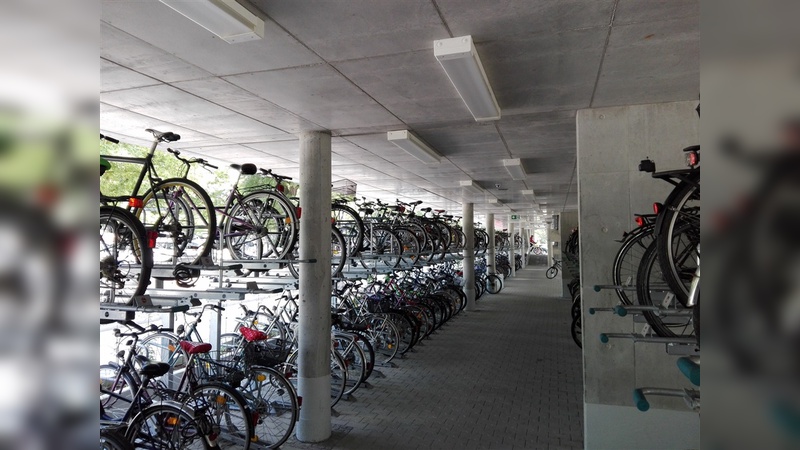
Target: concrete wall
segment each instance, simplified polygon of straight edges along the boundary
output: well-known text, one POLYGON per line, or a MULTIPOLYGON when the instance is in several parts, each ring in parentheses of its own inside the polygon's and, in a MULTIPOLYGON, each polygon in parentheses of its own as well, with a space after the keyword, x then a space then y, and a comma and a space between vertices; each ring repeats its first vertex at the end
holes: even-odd
POLYGON ((676 357, 666 354, 664 345, 637 343, 617 339, 603 345, 598 337, 601 332, 633 332, 641 329, 642 324, 635 324, 630 316, 623 318, 607 313, 588 315, 587 308, 613 306, 619 302, 613 291, 596 292, 591 288, 597 284, 610 284, 613 259, 623 232, 633 227, 633 213, 652 211, 652 203, 666 199, 671 186, 637 170, 639 161, 648 157, 655 161, 659 171, 684 167, 682 149, 699 142, 699 120, 695 111, 696 101, 581 110, 576 116, 577 138, 580 247, 583 309, 583 338, 585 405, 585 448, 636 448, 632 434, 647 432, 653 442, 664 442, 664 447, 685 448, 684 428, 673 428, 678 424, 697 423, 696 430, 689 427, 688 433, 696 432, 696 441, 699 447, 699 419, 696 414, 687 411, 681 400, 651 398, 652 409, 645 413, 632 412, 632 392, 635 387, 691 387, 674 366, 676 357), (618 419, 619 430, 609 433, 608 429, 609 418, 618 419))

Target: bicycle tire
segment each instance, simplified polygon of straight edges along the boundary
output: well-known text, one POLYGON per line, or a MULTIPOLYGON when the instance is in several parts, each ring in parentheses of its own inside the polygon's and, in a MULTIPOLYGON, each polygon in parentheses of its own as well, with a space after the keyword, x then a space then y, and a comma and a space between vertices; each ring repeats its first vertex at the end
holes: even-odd
POLYGON ((392 230, 397 236, 401 244, 400 267, 412 267, 417 263, 420 252, 420 245, 415 233, 405 226, 392 227, 392 230))
POLYGON ((253 414, 243 396, 231 386, 220 383, 204 383, 194 388, 191 393, 190 404, 196 412, 201 410, 212 424, 217 435, 217 443, 220 449, 234 449, 249 450, 254 435, 253 414))
POLYGON ((216 214, 213 204, 208 194, 199 184, 184 178, 171 178, 158 183, 143 195, 143 206, 136 209, 135 214, 147 230, 154 230, 158 232, 156 247, 153 252, 154 262, 172 264, 176 259, 178 263, 195 264, 201 263, 201 258, 209 255, 213 247, 217 229, 216 214), (181 210, 184 215, 179 216, 181 210))
POLYGON ((554 266, 550 266, 552 267, 548 268, 545 274, 547 279, 553 279, 557 276, 558 272, 558 269, 554 266))
POLYGON ((169 404, 156 404, 145 409, 135 416, 130 423, 126 432, 126 439, 136 448, 141 448, 162 450, 206 448, 203 425, 188 411, 169 404))
POLYGON ((100 206, 100 292, 101 299, 106 298, 111 302, 131 305, 134 297, 144 294, 149 284, 153 262, 153 250, 149 246, 144 225, 131 213, 121 208, 106 206, 100 206))
POLYGON ((664 206, 664 210, 656 224, 658 248, 658 258, 666 277, 666 281, 682 304, 687 305, 689 288, 696 266, 697 248, 700 238, 699 234, 700 222, 700 198, 699 171, 691 178, 698 183, 682 182, 677 186, 664 206))
MULTIPOLYGON (((655 240, 648 248, 642 258, 637 279, 637 299, 640 305, 647 306, 663 306, 661 301, 667 297, 661 298, 663 293, 665 296, 669 289, 657 258, 657 243, 655 240)), ((643 314, 647 322, 655 333, 661 337, 687 337, 693 335, 693 330, 691 316, 683 320, 677 320, 665 323, 660 315, 644 310, 643 314)), ((665 306, 670 309, 683 308, 676 297, 670 304, 665 306)))
MULTIPOLYGON (((337 226, 332 226, 331 233, 331 278, 339 277, 347 261, 347 247, 346 240, 340 231, 337 226)), ((302 263, 297 262, 299 259, 299 245, 296 244, 288 259, 287 267, 294 278, 299 280, 300 268, 302 263)))
POLYGON ((498 294, 502 290, 503 286, 503 281, 498 275, 494 274, 488 274, 486 281, 486 290, 491 294, 498 294))
POLYGON ((347 376, 344 395, 351 395, 357 390, 366 379, 367 371, 366 356, 362 348, 357 345, 355 338, 340 335, 334 336, 334 340, 337 344, 340 355, 343 359, 347 372, 347 376))
POLYGON ((331 205, 331 213, 332 217, 335 221, 335 225, 339 228, 347 244, 347 251, 348 255, 355 255, 361 250, 364 238, 365 230, 363 221, 357 212, 348 206, 335 203, 331 205))
POLYGON ((386 364, 396 357, 399 349, 400 334, 396 327, 388 318, 375 314, 371 314, 366 318, 371 328, 367 331, 371 343, 374 349, 377 364, 386 364))
POLYGON ((119 431, 111 429, 100 429, 100 450, 134 450, 133 445, 127 440, 126 440, 124 435, 119 431))
MULTIPOLYGON (((163 331, 150 334, 139 340, 136 350, 138 354, 146 356, 149 361, 156 362, 164 362, 170 365, 173 370, 178 370, 185 369, 189 359, 189 355, 184 351, 180 344, 181 338, 170 332, 163 331)), ((169 373, 163 376, 168 377, 169 373)))
POLYGON ((369 270, 381 268, 395 268, 400 264, 402 246, 399 239, 396 234, 386 227, 377 226, 373 226, 368 234, 367 245, 361 253, 361 264, 364 268, 369 270))
POLYGON ((284 364, 283 372, 273 368, 255 366, 250 368, 239 390, 247 402, 252 413, 254 433, 253 441, 259 445, 269 448, 276 448, 283 444, 292 434, 299 412, 299 408, 296 390, 293 383, 284 374, 289 365, 284 364))
POLYGON ((571 333, 573 340, 579 348, 582 348, 582 320, 581 315, 578 315, 573 318, 571 325, 571 333))
POLYGON ((126 409, 133 404, 133 398, 137 384, 133 376, 128 373, 122 371, 122 367, 117 364, 105 364, 99 366, 99 371, 101 388, 125 398, 124 400, 110 395, 103 399, 104 394, 101 391, 100 405, 108 411, 114 409, 114 405, 119 401, 125 403, 121 409, 126 409), (126 391, 128 395, 125 395, 126 391))
POLYGON ((256 240, 260 241, 261 253, 259 259, 273 259, 284 260, 293 249, 297 241, 299 230, 295 210, 295 206, 281 195, 270 191, 257 191, 248 194, 240 202, 231 208, 229 215, 235 217, 241 208, 247 208, 247 215, 249 222, 240 226, 248 225, 253 228, 245 236, 245 240, 231 238, 235 235, 233 228, 234 224, 231 220, 227 220, 223 229, 226 247, 236 259, 249 259, 247 258, 238 258, 238 248, 256 240))
MULTIPOLYGON (((628 235, 621 246, 616 255, 612 267, 612 281, 615 286, 630 286, 635 284, 639 267, 642 257, 648 246, 652 243, 655 238, 653 233, 654 227, 653 223, 643 227, 637 228, 635 232, 628 235)), ((629 305, 637 304, 635 291, 626 291, 622 289, 614 289, 622 304, 629 305)))

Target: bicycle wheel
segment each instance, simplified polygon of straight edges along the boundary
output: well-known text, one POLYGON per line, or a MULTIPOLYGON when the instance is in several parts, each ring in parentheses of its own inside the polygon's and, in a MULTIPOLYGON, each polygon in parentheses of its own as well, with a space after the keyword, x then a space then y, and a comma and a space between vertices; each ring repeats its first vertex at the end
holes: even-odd
MULTIPOLYGON (((637 232, 631 234, 623 243, 616 255, 613 264, 612 281, 615 286, 635 286, 638 269, 641 263, 643 254, 655 238, 653 231, 653 225, 646 225, 645 227, 639 228, 637 232)), ((620 289, 615 289, 617 295, 622 303, 628 305, 637 304, 635 291, 628 291, 620 289)))
POLYGON ((348 255, 356 255, 361 249, 364 237, 364 225, 363 221, 356 211, 345 205, 335 203, 331 205, 331 213, 332 217, 335 221, 335 225, 342 234, 345 240, 348 255))
POLYGON ((167 332, 156 332, 143 337, 137 344, 137 354, 145 356, 149 360, 153 362, 164 362, 170 365, 173 370, 180 370, 186 368, 189 357, 180 345, 180 339, 177 335, 167 332))
POLYGON ((201 258, 210 254, 216 234, 216 213, 211 199, 202 187, 192 181, 180 178, 161 181, 143 196, 143 207, 136 210, 136 215, 147 230, 154 230, 159 233, 153 253, 154 263, 159 264, 172 264, 173 262, 191 264, 199 264, 201 258))
POLYGON ((361 348, 355 342, 353 338, 338 335, 333 338, 337 346, 337 350, 344 361, 347 374, 344 395, 351 395, 357 390, 365 379, 366 375, 366 357, 361 348))
POLYGON ((552 267, 548 268, 545 274, 548 279, 552 279, 556 277, 558 273, 558 269, 554 266, 550 266, 552 267))
POLYGON ((700 197, 699 172, 695 177, 697 185, 686 182, 681 183, 670 196, 670 203, 664 205, 664 211, 657 224, 658 258, 668 284, 682 304, 686 306, 691 281, 697 265, 697 247, 700 241, 700 197))
POLYGON ((167 404, 158 404, 149 407, 142 411, 130 422, 126 434, 126 438, 136 449, 170 450, 185 449, 198 450, 206 448, 205 435, 209 432, 201 421, 196 419, 186 410, 167 404))
POLYGON ((99 372, 101 389, 100 398, 100 403, 109 415, 116 415, 113 410, 118 409, 124 413, 132 404, 135 389, 137 385, 132 375, 122 371, 120 366, 116 364, 106 364, 99 367, 99 372), (111 395, 102 391, 106 391, 117 395, 111 395))
POLYGON ((391 232, 388 228, 372 227, 368 234, 367 244, 361 253, 361 263, 363 267, 370 270, 381 268, 394 268, 399 265, 401 257, 402 246, 399 239, 395 233, 391 232))
POLYGON ((486 290, 491 294, 495 294, 499 293, 502 289, 503 285, 503 281, 498 275, 494 274, 488 274, 486 281, 486 290))
POLYGON ((391 230, 397 235, 401 245, 400 266, 405 267, 412 267, 417 261, 421 252, 419 242, 415 234, 411 229, 404 227, 395 227, 391 230))
MULTIPOLYGON (((674 295, 668 297, 671 292, 657 258, 657 242, 654 241, 648 248, 642 258, 637 278, 637 299, 642 306, 658 306, 668 310, 680 310, 684 309, 680 303, 674 295)), ((666 315, 645 311, 643 314, 648 323, 657 335, 663 337, 687 337, 693 335, 692 315, 666 315)), ((691 313, 690 309, 685 311, 691 313)))
MULTIPOLYGON (((332 226, 331 235, 331 278, 339 277, 347 260, 347 247, 346 240, 337 227, 332 226)), ((299 258, 299 244, 296 244, 290 254, 287 266, 290 272, 294 278, 299 279, 300 269, 303 264, 298 262, 299 258)))
POLYGON ((281 196, 272 192, 264 191, 258 191, 245 196, 242 201, 231 208, 229 215, 233 217, 244 217, 248 219, 239 221, 227 220, 223 230, 226 246, 234 257, 240 259, 248 259, 245 250, 260 247, 261 251, 260 259, 285 259, 289 253, 294 248, 298 234, 298 221, 295 214, 295 207, 287 200, 281 196), (261 244, 254 244, 257 240, 261 244))
POLYGON ((134 450, 133 445, 128 441, 127 441, 122 433, 113 429, 100 429, 100 450, 134 450))
POLYGON ((367 320, 371 328, 367 332, 371 343, 374 349, 377 363, 382 364, 388 363, 397 355, 399 347, 400 334, 396 327, 388 318, 377 315, 370 315, 367 320))
POLYGON ((252 367, 249 372, 240 389, 252 412, 254 430, 253 441, 259 446, 264 446, 268 448, 276 448, 283 444, 292 434, 299 410, 296 390, 290 381, 279 370, 263 367, 252 367))
POLYGON ((579 348, 582 348, 582 319, 580 315, 573 318, 571 325, 571 334, 574 341, 579 348))
POLYGON ((149 283, 153 262, 153 251, 148 245, 145 228, 139 220, 131 213, 121 208, 106 206, 101 206, 100 211, 100 298, 107 302, 114 302, 128 305, 132 303, 134 296, 141 295, 145 292, 149 283))
POLYGON ((253 415, 242 395, 227 385, 216 383, 208 383, 197 386, 193 391, 189 403, 196 412, 202 411, 210 422, 218 436, 217 443, 220 449, 249 449, 254 432, 252 421, 253 415))

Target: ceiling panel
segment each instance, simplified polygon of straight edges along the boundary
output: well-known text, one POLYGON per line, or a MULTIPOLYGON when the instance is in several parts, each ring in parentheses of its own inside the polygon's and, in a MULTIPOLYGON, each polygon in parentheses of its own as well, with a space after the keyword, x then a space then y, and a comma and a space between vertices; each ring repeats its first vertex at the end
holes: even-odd
POLYGON ((605 41, 608 32, 607 28, 593 28, 555 33, 523 36, 476 44, 499 105, 505 115, 557 110, 585 108, 589 106, 596 77, 599 68, 605 41))
POLYGON ((611 20, 614 0, 471 0, 467 2, 460 0, 437 0, 437 4, 454 36, 471 34, 476 40, 482 42, 529 34, 596 27, 607 27, 611 20))
POLYGON ((613 27, 595 98, 594 106, 612 106, 639 103, 658 103, 662 102, 697 99, 699 95, 699 22, 695 20, 672 20, 668 21, 642 23, 613 27))
POLYGON ((233 141, 249 141, 262 136, 286 136, 284 132, 196 96, 167 85, 159 85, 139 88, 126 91, 115 91, 101 94, 101 101, 123 109, 151 117, 157 117, 174 124, 233 141))
POLYGON ((209 73, 196 66, 177 58, 168 52, 105 23, 101 22, 100 27, 100 57, 164 82, 169 82, 209 77, 209 73))
POLYGON ((101 58, 101 81, 100 92, 104 92, 160 84, 160 81, 123 67, 107 60, 101 58))
POLYGON ((640 0, 620 0, 615 13, 614 20, 614 25, 619 25, 635 23, 681 19, 694 22, 698 22, 700 13, 700 5, 698 0, 649 0, 645 3, 640 0))
POLYGON ((225 79, 271 102, 295 113, 327 129, 333 130, 341 128, 376 125, 391 127, 397 126, 401 123, 385 109, 365 94, 328 65, 312 66, 232 76, 225 79))
POLYGON ((362 58, 432 48, 432 40, 450 37, 443 25, 434 5, 430 0, 405 0, 399 1, 349 0, 345 3, 337 1, 298 0, 289 1, 278 0, 254 0, 255 4, 271 18, 328 61, 362 58))
POLYGON ((298 133, 303 131, 320 129, 319 125, 304 119, 297 115, 225 80, 218 78, 207 78, 196 80, 171 83, 178 88, 252 118, 271 125, 277 129, 290 133, 298 133))
POLYGON ((180 135, 182 140, 169 144, 173 147, 179 148, 185 145, 222 145, 224 141, 209 135, 191 129, 180 127, 170 123, 107 104, 100 103, 100 129, 103 133, 130 143, 141 145, 149 147, 152 141, 152 135, 144 130, 151 128, 162 132, 171 131, 180 135))
POLYGON ((408 124, 438 122, 455 120, 472 121, 472 116, 433 54, 432 48, 422 51, 336 63, 335 67, 373 98, 395 114, 399 119, 408 124))

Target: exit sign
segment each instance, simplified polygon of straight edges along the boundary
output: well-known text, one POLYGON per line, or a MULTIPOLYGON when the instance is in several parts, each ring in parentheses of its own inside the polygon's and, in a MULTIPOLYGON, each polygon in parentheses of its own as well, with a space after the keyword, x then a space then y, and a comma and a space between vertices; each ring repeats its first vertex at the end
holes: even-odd
POLYGON ((519 220, 519 215, 511 215, 511 220, 519 220))

